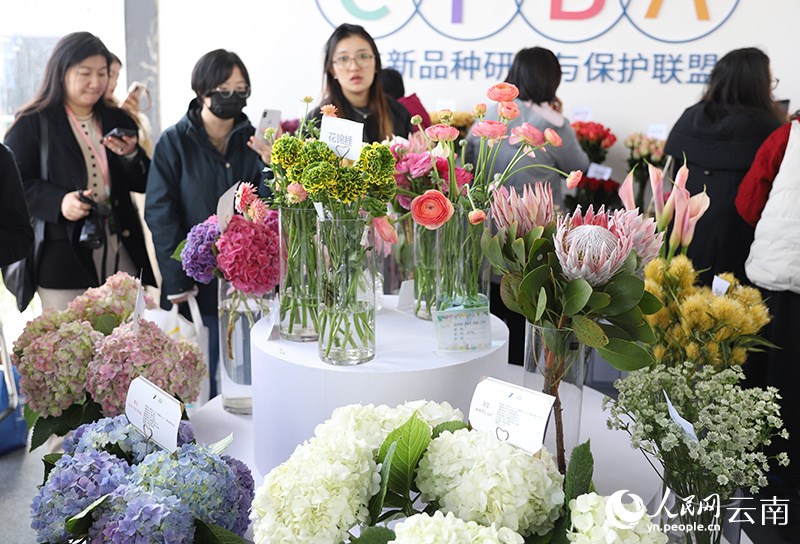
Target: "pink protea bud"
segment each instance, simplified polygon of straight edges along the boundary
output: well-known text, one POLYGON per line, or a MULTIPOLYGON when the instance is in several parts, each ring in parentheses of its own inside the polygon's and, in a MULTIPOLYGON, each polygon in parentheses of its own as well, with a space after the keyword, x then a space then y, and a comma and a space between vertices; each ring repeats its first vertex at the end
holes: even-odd
POLYGON ((468 215, 468 219, 471 224, 476 225, 484 222, 486 218, 486 213, 481 210, 472 210, 468 215))

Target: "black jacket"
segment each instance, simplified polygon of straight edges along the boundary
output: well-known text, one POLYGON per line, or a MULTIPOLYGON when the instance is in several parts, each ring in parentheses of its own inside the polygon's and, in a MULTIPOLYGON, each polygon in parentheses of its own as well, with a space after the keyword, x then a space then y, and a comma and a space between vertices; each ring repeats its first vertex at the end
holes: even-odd
MULTIPOLYGON (((392 120, 394 135, 407 138, 413 129, 411 122, 411 116, 407 109, 401 104, 390 97, 386 97, 387 102, 392 120)), ((337 116, 364 124, 363 141, 368 143, 379 142, 384 139, 379 130, 371 115, 365 119, 359 114, 353 111, 349 112, 339 112, 337 116)), ((308 115, 307 119, 322 119, 321 107, 317 107, 308 115)))
POLYGON ((25 257, 33 246, 34 237, 20 176, 13 154, 6 146, 0 144, 0 266, 8 265, 25 257))
MULTIPOLYGON (((61 213, 61 202, 65 194, 87 187, 86 163, 63 106, 46 109, 40 114, 24 115, 18 118, 6 134, 5 142, 14 152, 22 179, 30 215, 46 220, 45 235, 39 269, 39 286, 57 289, 84 289, 100 285, 106 278, 98 278, 91 251, 78 247, 77 239, 84 221, 67 221, 61 213), (49 127, 47 167, 49 180, 41 180, 40 146, 41 132, 39 115, 44 115, 49 127)), ((130 192, 144 192, 149 162, 146 154, 140 147, 135 158, 130 161, 113 153, 101 146, 108 159, 110 179, 110 197, 116 231, 136 267, 142 271, 142 279, 145 284, 155 285, 155 278, 147 255, 142 227, 138 213, 130 197, 130 192)), ((94 113, 99 116, 103 135, 115 127, 137 129, 136 124, 130 116, 120 109, 98 106, 94 113)))
POLYGON ((665 153, 674 157, 676 168, 681 165, 685 154, 689 171, 686 187, 692 196, 706 189, 710 199, 710 207, 696 225, 694 236, 687 253, 696 270, 709 269, 700 274, 701 283, 710 286, 714 275, 732 271, 740 281, 746 281, 744 266, 754 234, 754 229, 745 223, 735 209, 735 199, 739 185, 750 166, 760 145, 783 122, 767 114, 730 113, 715 125, 704 111, 704 102, 686 109, 671 131, 665 146, 665 153))

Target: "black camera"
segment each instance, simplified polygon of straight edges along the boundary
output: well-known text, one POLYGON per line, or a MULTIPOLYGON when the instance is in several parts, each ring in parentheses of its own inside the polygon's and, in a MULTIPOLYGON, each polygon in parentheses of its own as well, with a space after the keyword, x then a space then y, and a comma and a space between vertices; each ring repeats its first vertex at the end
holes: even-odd
POLYGON ((103 203, 98 203, 87 197, 81 194, 79 199, 83 202, 92 205, 89 214, 85 218, 79 236, 79 245, 85 249, 93 250, 101 248, 105 243, 106 239, 105 220, 110 214, 109 208, 103 203))

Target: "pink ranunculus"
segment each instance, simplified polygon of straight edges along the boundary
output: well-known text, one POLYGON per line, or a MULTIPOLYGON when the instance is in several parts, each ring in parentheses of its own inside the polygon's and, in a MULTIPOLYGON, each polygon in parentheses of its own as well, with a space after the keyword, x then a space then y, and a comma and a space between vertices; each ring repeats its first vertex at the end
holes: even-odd
POLYGON ((636 207, 635 202, 633 186, 633 169, 627 175, 621 186, 620 186, 618 194, 626 210, 632 210, 636 207))
POLYGON ((543 133, 533 126, 528 123, 523 123, 522 125, 512 128, 509 143, 515 145, 520 142, 524 142, 528 146, 535 148, 541 147, 547 143, 546 139, 543 133))
POLYGON ((566 185, 568 189, 573 189, 579 184, 582 177, 582 172, 578 170, 570 172, 566 180, 566 185))
POLYGON ((486 114, 487 108, 486 104, 482 103, 478 103, 474 105, 472 112, 472 116, 480 119, 486 114))
POLYGON ((545 128, 544 135, 546 140, 548 144, 552 145, 554 147, 559 147, 563 144, 562 139, 558 133, 551 128, 545 128))
POLYGON ((512 102, 500 102, 497 107, 498 115, 499 117, 504 118, 510 120, 516 119, 520 114, 518 106, 515 102, 511 101, 512 102))
POLYGON ((434 189, 430 189, 423 194, 416 197, 412 200, 411 207, 412 219, 419 224, 430 230, 436 230, 449 220, 455 211, 452 203, 444 194, 439 191, 434 189))
POLYGON ((408 168, 408 174, 415 179, 425 177, 429 175, 433 166, 431 155, 428 152, 423 154, 418 154, 408 168))
POLYGON ((458 128, 442 124, 436 124, 425 129, 426 135, 433 141, 441 142, 442 141, 454 141, 459 137, 460 133, 458 128))
POLYGON ((417 114, 418 115, 414 115, 411 119, 411 123, 413 126, 417 126, 421 124, 423 120, 421 116, 417 114))
POLYGON ((514 85, 506 82, 502 82, 491 86, 487 92, 487 97, 493 101, 502 102, 508 102, 514 100, 519 94, 519 89, 514 85))
POLYGON ((710 198, 705 191, 692 196, 689 200, 687 212, 684 217, 684 227, 681 238, 681 245, 686 248, 691 243, 697 222, 704 214, 710 206, 710 198))
POLYGON ((471 224, 476 225, 481 223, 485 221, 486 215, 484 211, 480 210, 472 210, 468 215, 468 219, 471 224))
POLYGON ((490 120, 487 120, 476 123, 472 128, 472 134, 477 137, 486 138, 491 142, 495 142, 505 137, 507 130, 507 126, 502 122, 490 120))
POLYGON ((288 202, 293 204, 302 202, 306 200, 308 196, 308 194, 301 184, 296 182, 288 185, 287 189, 288 194, 287 198, 288 202))
POLYGON ((398 235, 396 229, 389 220, 387 216, 381 216, 379 217, 372 217, 372 223, 379 236, 386 242, 392 244, 398 244, 398 235))
POLYGON ((397 202, 403 209, 408 210, 411 208, 412 197, 402 194, 397 194, 396 196, 397 202))
POLYGON ((417 153, 410 153, 410 152, 402 155, 400 159, 396 161, 395 167, 395 171, 400 174, 404 174, 409 173, 411 166, 414 162, 420 158, 421 154, 417 153))

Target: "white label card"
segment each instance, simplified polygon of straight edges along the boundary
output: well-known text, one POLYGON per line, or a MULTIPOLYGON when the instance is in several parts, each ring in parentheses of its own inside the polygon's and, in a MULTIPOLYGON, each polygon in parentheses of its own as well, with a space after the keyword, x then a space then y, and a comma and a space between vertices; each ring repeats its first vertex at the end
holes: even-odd
POLYGON ((126 399, 126 408, 125 413, 130 423, 146 437, 162 448, 172 453, 177 449, 177 437, 182 414, 182 407, 179 401, 140 375, 131 382, 126 399))
POLYGON ((319 221, 324 221, 325 217, 323 205, 321 202, 313 202, 313 205, 318 217, 319 221))
POLYGON ((220 233, 224 233, 228 223, 233 216, 235 211, 235 196, 241 182, 237 182, 231 187, 219 198, 217 206, 217 214, 220 233))
POLYGON ((329 147, 337 156, 355 161, 359 158, 361 150, 363 137, 363 124, 348 120, 335 117, 323 116, 320 131, 320 140, 326 143, 329 147))
POLYGON ((730 287, 731 283, 723 279, 718 276, 714 276, 712 283, 712 290, 713 294, 720 296, 725 295, 728 291, 730 287))
POLYGON ((668 135, 668 128, 666 124, 649 124, 647 131, 647 138, 654 138, 660 140, 666 140, 668 135))
POLYGON ((686 435, 692 438, 696 441, 698 440, 695 430, 692 424, 679 415, 677 411, 672 404, 666 392, 662 390, 666 399, 668 406, 668 411, 670 416, 674 421, 680 425, 686 435))
POLYGON ((414 307, 414 298, 415 288, 414 279, 406 280, 401 283, 398 295, 397 311, 413 311, 414 307))
POLYGON ((144 311, 146 306, 141 280, 138 285, 136 301, 134 310, 133 315, 133 329, 134 335, 138 335, 139 325, 139 320, 143 318, 144 311))
POLYGON ((588 178, 592 178, 602 180, 606 180, 610 179, 613 171, 611 167, 605 166, 595 163, 590 163, 589 167, 587 170, 586 175, 588 178))
POLYGON ((591 106, 579 106, 573 108, 573 121, 589 122, 593 122, 593 111, 591 106))
POLYGON ((491 323, 488 309, 474 309, 454 308, 443 311, 433 311, 432 315, 434 323, 438 351, 454 351, 487 349, 491 347, 491 323))
POLYGON ((543 444, 546 427, 555 397, 489 377, 484 379, 476 386, 471 402, 469 414, 469 423, 473 428, 497 437, 499 440, 508 442, 532 454, 538 452, 543 444))

